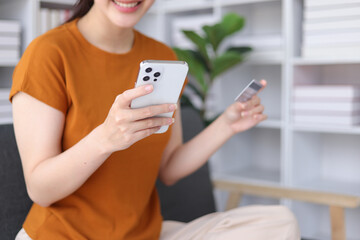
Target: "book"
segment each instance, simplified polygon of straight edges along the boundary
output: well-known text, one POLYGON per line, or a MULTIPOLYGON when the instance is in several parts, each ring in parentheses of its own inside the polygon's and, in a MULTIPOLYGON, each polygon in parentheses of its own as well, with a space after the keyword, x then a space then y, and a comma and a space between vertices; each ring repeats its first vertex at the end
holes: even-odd
POLYGON ((19 58, 20 54, 20 50, 18 49, 1 49, 0 47, 0 59, 12 59, 19 58))
POLYGON ((21 29, 21 26, 19 21, 9 20, 0 20, 0 34, 3 33, 20 33, 21 29))
POLYGON ((296 123, 315 124, 342 125, 356 125, 360 124, 360 116, 340 116, 330 116, 326 115, 322 116, 302 115, 298 115, 294 114, 293 117, 293 121, 296 123))
POLYGON ((346 46, 351 45, 359 45, 360 47, 360 30, 359 32, 339 33, 334 32, 332 33, 326 33, 315 35, 304 35, 303 42, 303 46, 305 47, 310 46, 308 47, 317 46, 322 46, 331 45, 329 46, 338 45, 342 45, 346 47, 346 46))
POLYGON ((304 11, 304 18, 306 21, 326 19, 332 18, 347 17, 352 17, 357 16, 355 17, 360 17, 360 6, 351 6, 347 7, 343 7, 321 10, 304 11))
POLYGON ((354 112, 360 112, 360 102, 344 101, 337 102, 337 101, 328 102, 324 101, 314 100, 312 102, 308 101, 297 101, 293 102, 292 109, 300 113, 305 111, 306 112, 310 111, 323 112, 341 112, 345 113, 354 112))
POLYGON ((50 12, 50 27, 51 29, 55 28, 61 24, 61 21, 60 14, 59 10, 53 9, 51 9, 50 12))
POLYGON ((40 28, 40 34, 42 34, 46 32, 51 29, 51 23, 50 10, 46 8, 41 8, 40 11, 40 22, 39 20, 40 25, 39 30, 40 28))
POLYGON ((314 99, 329 98, 333 99, 340 98, 360 98, 360 86, 350 85, 304 85, 300 86, 295 87, 293 92, 293 96, 299 98, 310 98, 314 99))
POLYGON ((335 34, 340 32, 338 31, 350 31, 354 32, 355 31, 359 33, 360 31, 360 17, 357 19, 351 19, 335 21, 313 22, 309 22, 305 21, 303 24, 303 30, 305 34, 305 35, 312 34, 317 34, 325 32, 327 32, 335 34))
POLYGON ((335 59, 348 59, 359 58, 360 49, 360 45, 358 46, 340 47, 336 46, 330 47, 303 47, 302 50, 302 56, 305 58, 320 58, 325 59, 323 58, 330 59, 328 58, 335 59))
POLYGON ((305 0, 304 6, 307 8, 318 7, 324 7, 335 6, 337 7, 338 5, 355 4, 360 3, 360 0, 305 0))
POLYGON ((0 34, 0 49, 6 47, 14 48, 15 47, 20 47, 20 37, 16 36, 4 36, 0 34))

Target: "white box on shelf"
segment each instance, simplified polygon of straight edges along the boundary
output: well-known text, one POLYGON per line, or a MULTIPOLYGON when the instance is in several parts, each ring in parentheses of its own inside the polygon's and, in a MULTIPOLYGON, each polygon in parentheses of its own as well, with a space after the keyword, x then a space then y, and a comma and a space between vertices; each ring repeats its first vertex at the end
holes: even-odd
POLYGON ((249 57, 248 55, 248 60, 257 62, 258 61, 274 61, 281 62, 284 58, 284 52, 281 50, 260 50, 258 51, 254 51, 250 52, 249 57))
POLYGON ((360 3, 360 0, 305 0, 305 4, 304 4, 306 8, 317 7, 326 7, 335 6, 349 4, 355 4, 360 3))
POLYGON ((21 26, 19 21, 9 20, 0 20, 0 33, 20 33, 21 29, 21 26))
POLYGON ((263 49, 267 50, 271 50, 278 49, 279 50, 283 48, 283 40, 282 36, 278 34, 276 35, 252 35, 254 36, 242 35, 238 34, 233 37, 231 42, 236 46, 250 46, 255 50, 263 50, 263 49))
POLYGON ((360 96, 360 86, 350 85, 304 85, 300 86, 295 86, 293 93, 294 97, 301 98, 310 98, 314 99, 329 98, 359 98, 360 96))

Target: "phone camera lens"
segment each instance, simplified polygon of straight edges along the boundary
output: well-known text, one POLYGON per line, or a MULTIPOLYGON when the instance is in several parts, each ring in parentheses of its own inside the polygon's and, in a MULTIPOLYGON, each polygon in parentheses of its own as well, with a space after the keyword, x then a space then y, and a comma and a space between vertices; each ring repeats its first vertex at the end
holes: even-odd
POLYGON ((154 79, 154 82, 158 81, 156 80, 158 79, 154 79))
POLYGON ((148 73, 150 73, 152 70, 153 69, 149 67, 148 69, 147 67, 145 71, 148 73))
POLYGON ((142 79, 145 81, 151 80, 150 79, 150 77, 148 76, 146 76, 142 79))
POLYGON ((160 72, 156 72, 154 75, 154 77, 159 77, 161 75, 160 72))

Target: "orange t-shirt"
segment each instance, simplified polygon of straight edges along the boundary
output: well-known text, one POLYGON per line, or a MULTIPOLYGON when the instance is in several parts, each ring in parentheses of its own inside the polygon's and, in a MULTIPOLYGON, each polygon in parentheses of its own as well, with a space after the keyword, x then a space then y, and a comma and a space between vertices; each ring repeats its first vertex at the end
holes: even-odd
MULTIPOLYGON (((66 117, 62 141, 62 147, 63 151, 71 147, 83 138, 106 119, 109 110, 117 95, 128 89, 133 88, 136 80, 140 62, 147 59, 162 60, 175 60, 176 56, 170 48, 136 31, 132 49, 127 54, 113 54, 102 50, 89 43, 79 31, 75 20, 54 29, 36 39, 29 45, 14 72, 10 100, 19 90, 63 112, 66 117)), ((42 207, 34 203, 24 223, 23 227, 32 239, 46 240, 71 239, 81 240, 86 239, 112 240, 129 239, 159 239, 162 221, 157 192, 155 186, 162 154, 171 134, 171 127, 166 133, 153 135, 138 142, 126 150, 114 152, 104 163, 79 189, 69 196, 53 204, 49 207, 42 207)))

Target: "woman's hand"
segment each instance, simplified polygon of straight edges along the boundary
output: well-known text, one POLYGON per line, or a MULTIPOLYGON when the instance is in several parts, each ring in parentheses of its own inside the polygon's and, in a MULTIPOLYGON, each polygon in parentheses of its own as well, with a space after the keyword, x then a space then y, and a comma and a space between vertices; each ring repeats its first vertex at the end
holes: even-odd
MULTIPOLYGON (((259 97, 254 95, 250 100, 244 103, 236 102, 229 106, 226 110, 223 115, 224 118, 231 130, 235 134, 247 130, 251 128, 267 118, 267 116, 263 114, 264 108, 259 97)), ((266 81, 264 80, 259 81, 263 86, 262 90, 266 85, 266 81)))
POLYGON ((138 141, 151 135, 160 129, 161 126, 170 125, 174 122, 173 118, 167 118, 153 117, 156 115, 169 112, 173 112, 176 108, 176 104, 165 104, 135 109, 131 109, 130 106, 132 100, 150 93, 154 90, 152 85, 145 85, 132 89, 128 90, 117 96, 112 106, 104 123, 99 126, 100 140, 105 152, 112 152, 126 149, 138 141))

